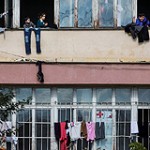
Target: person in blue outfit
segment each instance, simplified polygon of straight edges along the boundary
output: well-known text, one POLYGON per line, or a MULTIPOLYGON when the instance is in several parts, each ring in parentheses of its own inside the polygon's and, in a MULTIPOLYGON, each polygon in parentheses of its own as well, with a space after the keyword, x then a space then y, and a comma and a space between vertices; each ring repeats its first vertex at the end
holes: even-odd
POLYGON ((39 18, 37 22, 37 28, 44 28, 48 26, 48 23, 44 22, 46 17, 46 15, 47 14, 43 13, 39 15, 39 18))
POLYGON ((35 24, 32 22, 31 21, 29 17, 26 17, 25 20, 25 24, 23 25, 24 29, 24 33, 25 47, 26 52, 27 56, 29 54, 31 54, 31 35, 32 31, 34 31, 36 40, 36 51, 37 53, 41 53, 40 42, 40 30, 39 28, 35 28, 35 24))
POLYGON ((135 24, 136 22, 136 27, 135 28, 137 32, 138 38, 139 43, 146 41, 149 41, 149 36, 148 27, 150 24, 149 20, 146 18, 144 13, 140 13, 142 14, 139 14, 138 19, 137 17, 135 24))
POLYGON ((150 24, 149 20, 146 18, 144 13, 140 13, 142 14, 139 14, 138 18, 136 20, 135 17, 133 17, 132 22, 132 23, 127 24, 124 28, 126 33, 130 33, 133 39, 136 39, 138 36, 138 42, 140 43, 145 41, 149 41, 149 36, 148 27, 150 24))

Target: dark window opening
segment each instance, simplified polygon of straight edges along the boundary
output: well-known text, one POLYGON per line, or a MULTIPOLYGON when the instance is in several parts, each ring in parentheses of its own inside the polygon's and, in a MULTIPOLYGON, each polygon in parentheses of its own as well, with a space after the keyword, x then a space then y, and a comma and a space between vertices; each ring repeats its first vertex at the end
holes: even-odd
POLYGON ((150 110, 148 109, 139 109, 138 112, 138 122, 139 132, 138 137, 139 135, 138 140, 138 141, 144 145, 148 150, 150 146, 150 135, 149 137, 150 133, 150 128, 149 124, 150 118, 150 110))
POLYGON ((137 15, 140 13, 144 13, 147 18, 150 19, 150 0, 138 0, 138 7, 137 5, 138 9, 138 14, 137 15))
POLYGON ((12 0, 7 0, 5 4, 4 0, 2 0, 0 4, 0 14, 4 13, 5 12, 9 12, 1 18, 0 19, 0 27, 5 27, 9 28, 12 27, 12 0), (6 5, 6 10, 4 9, 4 5, 6 5))
MULTIPOLYGON (((0 13, 1 15, 4 11, 4 0, 1 0, 0 5, 0 13)), ((4 27, 4 17, 1 18, 0 16, 0 27, 4 27)))
POLYGON ((54 23, 54 0, 38 0, 34 1, 30 0, 21 0, 20 3, 20 26, 23 27, 24 22, 24 18, 29 17, 30 17, 32 22, 35 24, 37 23, 38 17, 40 13, 46 13, 46 18, 45 22, 48 22, 48 26, 51 27, 54 23))

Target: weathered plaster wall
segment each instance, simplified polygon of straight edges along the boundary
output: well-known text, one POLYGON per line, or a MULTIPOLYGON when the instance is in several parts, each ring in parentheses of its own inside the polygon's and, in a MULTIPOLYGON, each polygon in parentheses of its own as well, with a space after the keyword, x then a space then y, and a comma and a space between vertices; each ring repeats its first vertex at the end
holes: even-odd
POLYGON ((24 35, 23 30, 11 31, 5 31, 5 35, 0 33, 0 61, 8 62, 10 61, 14 62, 15 61, 19 61, 29 59, 30 61, 43 60, 49 62, 150 62, 150 41, 139 45, 137 39, 136 41, 132 40, 131 36, 125 34, 123 30, 72 30, 74 31, 68 30, 69 31, 63 30, 41 30, 41 47, 42 53, 37 55, 36 50, 34 31, 32 34, 31 47, 32 51, 31 55, 26 55, 25 51, 24 42, 24 35))

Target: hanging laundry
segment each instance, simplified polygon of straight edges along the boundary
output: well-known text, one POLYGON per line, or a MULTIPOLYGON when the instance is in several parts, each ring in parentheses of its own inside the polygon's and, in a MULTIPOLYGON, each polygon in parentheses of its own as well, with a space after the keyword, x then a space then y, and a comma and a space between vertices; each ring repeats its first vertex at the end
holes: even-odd
POLYGON ((131 134, 139 133, 139 131, 137 121, 131 121, 131 134))
POLYGON ((12 122, 8 121, 6 121, 7 130, 10 129, 12 129, 12 122))
POLYGON ((67 148, 67 141, 66 128, 66 122, 61 122, 60 125, 61 134, 60 139, 60 150, 66 150, 67 148))
POLYGON ((58 142, 61 136, 60 123, 54 123, 54 132, 57 143, 58 142))
POLYGON ((1 28, 0 26, 0 33, 3 33, 5 30, 5 28, 1 28))
POLYGON ((92 142, 95 138, 95 123, 93 122, 86 122, 87 132, 87 141, 92 140, 92 142))
POLYGON ((101 139, 105 139, 105 126, 104 122, 99 123, 101 122, 96 122, 95 129, 95 133, 96 137, 94 138, 97 140, 101 139))
POLYGON ((86 138, 87 138, 87 131, 86 122, 84 121, 82 121, 81 126, 81 137, 86 138))
POLYGON ((40 28, 25 28, 24 30, 24 34, 25 46, 26 54, 31 54, 31 35, 32 31, 34 31, 36 40, 36 51, 37 53, 41 53, 40 42, 40 32, 41 32, 40 28))
POLYGON ((0 123, 0 131, 1 133, 7 131, 8 130, 8 126, 7 126, 6 122, 2 121, 0 123))
POLYGON ((69 127, 69 121, 68 120, 64 121, 66 122, 66 128, 65 126, 67 138, 67 147, 69 147, 71 142, 70 138, 69 127))
POLYGON ((81 138, 80 134, 81 128, 81 122, 74 122, 76 123, 72 122, 69 124, 69 132, 71 140, 71 141, 75 141, 79 139, 80 138, 81 138))

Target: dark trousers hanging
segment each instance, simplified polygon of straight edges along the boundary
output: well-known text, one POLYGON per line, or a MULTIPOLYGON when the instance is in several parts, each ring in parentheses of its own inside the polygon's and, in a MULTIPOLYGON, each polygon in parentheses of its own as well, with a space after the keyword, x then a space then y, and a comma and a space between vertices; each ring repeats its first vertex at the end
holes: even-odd
POLYGON ((139 33, 138 34, 138 42, 140 43, 145 41, 149 41, 149 36, 148 27, 147 26, 143 26, 143 27, 139 33))
POLYGON ((31 36, 32 30, 33 30, 35 34, 36 44, 36 51, 37 53, 41 53, 40 42, 40 28, 26 28, 25 27, 24 32, 25 46, 26 54, 31 54, 31 36))

